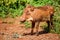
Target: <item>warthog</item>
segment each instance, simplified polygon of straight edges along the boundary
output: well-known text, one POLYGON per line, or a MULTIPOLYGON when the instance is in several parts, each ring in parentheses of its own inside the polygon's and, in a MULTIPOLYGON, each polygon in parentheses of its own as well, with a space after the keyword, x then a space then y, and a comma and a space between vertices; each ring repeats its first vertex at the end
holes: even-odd
MULTIPOLYGON (((30 5, 27 5, 23 12, 23 14, 20 19, 21 22, 23 22, 27 20, 32 22, 32 25, 31 34, 33 34, 33 30, 36 25, 36 31, 38 34, 38 27, 40 22, 45 22, 49 25, 48 26, 49 29, 52 28, 53 24, 53 19, 52 21, 54 13, 54 8, 53 7, 49 5, 48 7, 48 5, 39 7, 35 7, 30 5)), ((47 30, 49 31, 51 30, 47 30)))

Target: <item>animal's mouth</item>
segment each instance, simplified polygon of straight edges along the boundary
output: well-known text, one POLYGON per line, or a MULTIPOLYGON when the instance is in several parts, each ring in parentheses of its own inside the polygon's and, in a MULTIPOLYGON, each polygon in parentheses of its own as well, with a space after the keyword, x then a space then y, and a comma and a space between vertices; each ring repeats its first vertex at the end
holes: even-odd
POLYGON ((19 21, 23 23, 27 20, 22 20, 24 21, 19 21))

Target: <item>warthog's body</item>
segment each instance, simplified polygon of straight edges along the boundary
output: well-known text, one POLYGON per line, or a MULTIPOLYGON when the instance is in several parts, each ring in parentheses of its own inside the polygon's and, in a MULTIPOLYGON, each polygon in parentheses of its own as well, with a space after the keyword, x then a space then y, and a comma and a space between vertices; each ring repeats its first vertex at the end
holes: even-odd
POLYGON ((23 22, 26 20, 33 22, 32 23, 32 27, 31 34, 33 34, 33 29, 35 26, 36 24, 36 31, 38 31, 38 27, 40 22, 44 21, 47 22, 48 26, 49 29, 51 25, 53 25, 52 21, 52 17, 54 12, 54 10, 52 6, 48 6, 36 7, 28 5, 27 5, 23 12, 23 14, 20 19, 21 19, 22 23, 23 22))

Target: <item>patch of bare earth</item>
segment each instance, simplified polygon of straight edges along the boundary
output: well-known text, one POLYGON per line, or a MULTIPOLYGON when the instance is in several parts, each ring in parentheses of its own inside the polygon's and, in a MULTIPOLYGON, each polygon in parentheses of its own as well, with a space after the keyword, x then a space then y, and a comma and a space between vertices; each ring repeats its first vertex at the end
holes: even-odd
MULTIPOLYGON (((19 18, 21 17, 17 17, 15 18, 7 18, 2 20, 1 18, 0 21, 0 40, 60 40, 60 35, 59 34, 47 33, 40 33, 39 36, 36 36, 35 34, 33 35, 28 34, 31 32, 31 28, 26 29, 25 26, 26 25, 20 24, 19 20, 20 22, 19 18), (21 35, 25 33, 29 35, 21 35)), ((41 29, 38 30, 41 31, 41 29)), ((35 33, 35 30, 34 31, 35 33)))

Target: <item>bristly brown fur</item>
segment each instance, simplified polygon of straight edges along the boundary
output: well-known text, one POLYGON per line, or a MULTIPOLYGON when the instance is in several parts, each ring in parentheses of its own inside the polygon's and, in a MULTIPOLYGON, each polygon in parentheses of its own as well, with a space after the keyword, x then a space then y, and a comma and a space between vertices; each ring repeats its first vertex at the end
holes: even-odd
POLYGON ((33 34, 33 30, 36 24, 36 30, 38 33, 38 27, 40 22, 45 21, 48 25, 48 29, 49 27, 48 33, 50 31, 50 27, 51 29, 53 25, 53 19, 52 21, 54 13, 54 8, 51 6, 46 6, 36 7, 29 5, 27 5, 23 12, 23 14, 20 19, 22 20, 20 21, 24 21, 30 18, 30 17, 34 20, 28 20, 32 22, 32 27, 31 34, 33 34))

